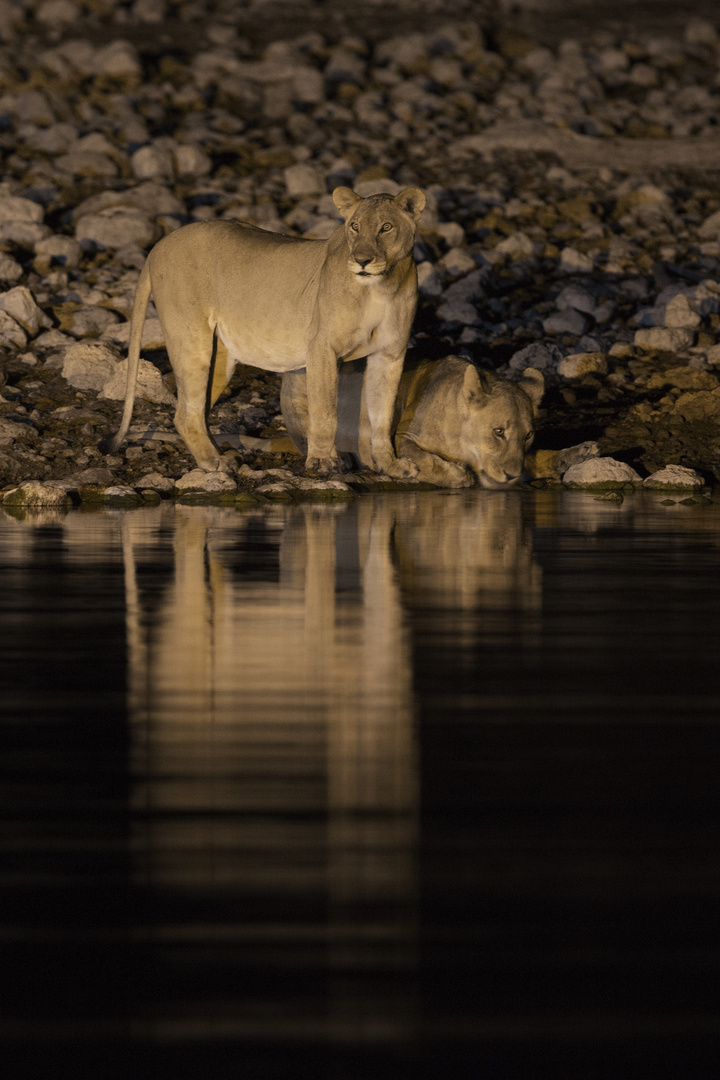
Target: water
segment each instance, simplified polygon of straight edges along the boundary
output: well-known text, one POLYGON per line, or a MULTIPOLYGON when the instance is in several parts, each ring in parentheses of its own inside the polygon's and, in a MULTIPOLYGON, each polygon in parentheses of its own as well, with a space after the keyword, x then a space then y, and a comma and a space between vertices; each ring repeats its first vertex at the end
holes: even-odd
POLYGON ((301 1078, 504 1077, 582 1078, 709 1077, 707 1062, 720 1034, 720 954, 717 948, 720 726, 717 654, 720 623, 720 505, 667 505, 652 495, 633 495, 620 507, 579 493, 476 492, 366 496, 347 506, 276 505, 250 510, 176 506, 98 513, 0 515, 0 590, 3 1005, 0 1028, 11 1077, 301 1078))

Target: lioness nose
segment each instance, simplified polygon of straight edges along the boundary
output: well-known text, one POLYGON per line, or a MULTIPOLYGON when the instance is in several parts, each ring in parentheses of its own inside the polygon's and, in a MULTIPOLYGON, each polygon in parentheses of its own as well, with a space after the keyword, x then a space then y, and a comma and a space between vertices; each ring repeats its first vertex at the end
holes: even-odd
POLYGON ((361 268, 365 268, 372 260, 372 258, 368 258, 356 257, 355 261, 361 268))

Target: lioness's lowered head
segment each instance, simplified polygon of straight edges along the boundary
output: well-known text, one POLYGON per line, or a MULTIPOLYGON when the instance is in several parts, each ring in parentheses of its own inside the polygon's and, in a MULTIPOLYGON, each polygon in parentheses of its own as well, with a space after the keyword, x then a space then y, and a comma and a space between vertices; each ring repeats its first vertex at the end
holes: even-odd
POLYGON ((420 366, 415 373, 408 372, 405 402, 395 437, 397 446, 408 440, 427 453, 469 466, 484 488, 507 488, 519 480, 523 472, 524 456, 534 438, 533 417, 544 391, 544 379, 539 371, 527 368, 519 382, 512 382, 489 372, 480 372, 468 361, 456 356, 449 356, 420 366))
POLYGON ((371 283, 381 279, 397 262, 410 254, 414 242, 415 226, 423 211, 426 199, 424 193, 416 188, 405 189, 395 196, 383 193, 363 198, 347 187, 338 187, 333 192, 332 199, 345 220, 345 235, 349 251, 348 266, 358 281, 371 283))

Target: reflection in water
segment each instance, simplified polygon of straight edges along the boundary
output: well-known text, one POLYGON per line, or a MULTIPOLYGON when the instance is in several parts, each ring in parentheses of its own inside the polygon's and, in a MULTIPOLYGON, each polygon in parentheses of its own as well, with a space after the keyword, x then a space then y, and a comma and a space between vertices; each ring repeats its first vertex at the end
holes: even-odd
POLYGON ((7 665, 0 714, 4 854, 14 860, 4 878, 15 999, 0 1028, 31 1055, 27 1078, 60 1074, 55 1062, 91 1060, 90 1076, 335 1077, 478 1076, 478 1061, 493 1080, 534 1074, 586 1080, 643 1074, 624 1065, 629 1039, 639 1048, 632 1061, 687 1061, 687 1033, 701 1049, 717 1031, 706 939, 716 885, 717 693, 706 677, 714 662, 720 606, 720 552, 717 506, 696 510, 638 496, 619 507, 577 494, 469 491, 364 497, 347 506, 269 505, 251 510, 172 506, 92 514, 0 514, 0 654, 7 665))

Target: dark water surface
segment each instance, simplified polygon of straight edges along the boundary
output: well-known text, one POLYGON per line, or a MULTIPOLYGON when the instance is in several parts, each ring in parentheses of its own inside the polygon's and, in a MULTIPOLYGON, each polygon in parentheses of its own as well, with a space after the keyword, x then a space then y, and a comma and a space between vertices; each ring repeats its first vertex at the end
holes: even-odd
POLYGON ((408 1076, 627 1080, 715 1076, 720 1039, 719 860, 720 786, 720 505, 691 506, 637 493, 618 506, 578 493, 472 493, 366 496, 347 506, 274 505, 250 510, 176 506, 91 514, 0 516, 0 762, 4 1076, 46 1080, 64 1076, 376 1080, 408 1076))

